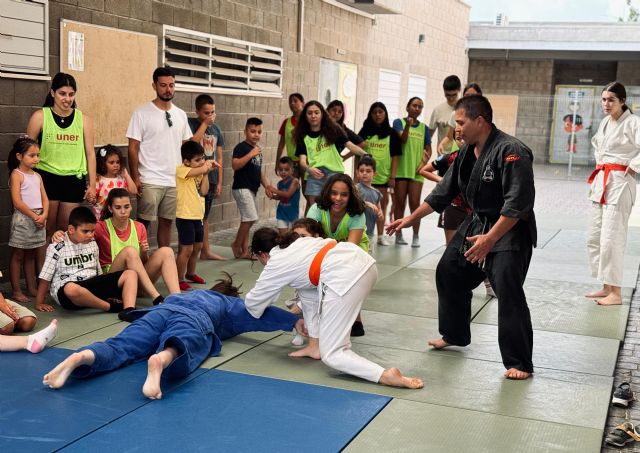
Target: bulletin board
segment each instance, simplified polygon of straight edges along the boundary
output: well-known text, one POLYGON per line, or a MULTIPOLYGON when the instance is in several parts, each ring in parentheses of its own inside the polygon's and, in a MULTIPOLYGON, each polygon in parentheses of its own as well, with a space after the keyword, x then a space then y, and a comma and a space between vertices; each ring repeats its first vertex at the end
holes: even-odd
POLYGON ((517 95, 487 95, 487 98, 490 102, 493 112, 493 122, 497 128, 508 134, 515 136, 516 134, 516 127, 518 108, 519 99, 517 95))
POLYGON ((79 109, 92 118, 94 127, 94 142, 96 146, 107 144, 122 145, 127 144, 126 133, 129 120, 134 109, 155 96, 152 90, 152 75, 157 66, 158 38, 154 35, 133 32, 66 20, 61 20, 60 71, 73 75, 77 83, 77 92, 76 101, 79 109))

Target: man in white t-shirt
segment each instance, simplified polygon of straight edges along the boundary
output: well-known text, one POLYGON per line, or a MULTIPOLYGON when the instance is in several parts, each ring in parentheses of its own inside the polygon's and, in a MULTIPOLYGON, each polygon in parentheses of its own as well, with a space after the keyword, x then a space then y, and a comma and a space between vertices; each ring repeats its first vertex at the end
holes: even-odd
MULTIPOLYGON (((445 78, 443 84, 443 89, 446 100, 447 101, 435 107, 430 118, 429 127, 432 140, 432 143, 440 144, 447 135, 449 127, 449 122, 460 93, 461 87, 461 80, 455 75, 450 75, 445 78), (436 142, 434 134, 437 128, 438 133, 438 137, 436 142)), ((446 154, 450 153, 451 147, 450 143, 444 147, 438 146, 438 155, 446 154)))
POLYGON ((154 71, 152 86, 157 95, 154 100, 141 106, 134 111, 127 130, 130 173, 138 189, 138 218, 147 228, 152 220, 158 219, 157 242, 159 247, 170 246, 171 228, 176 210, 176 167, 182 163, 180 150, 182 143, 190 139, 192 135, 185 112, 172 103, 175 91, 175 77, 171 69, 159 67, 154 71))

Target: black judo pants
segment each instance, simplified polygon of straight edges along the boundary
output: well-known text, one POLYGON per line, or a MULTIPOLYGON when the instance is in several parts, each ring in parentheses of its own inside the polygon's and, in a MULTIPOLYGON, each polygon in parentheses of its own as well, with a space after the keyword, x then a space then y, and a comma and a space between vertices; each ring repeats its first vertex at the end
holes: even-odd
POLYGON ((447 247, 437 267, 436 274, 436 282, 439 300, 439 330, 444 340, 450 345, 465 346, 471 343, 471 333, 470 329, 472 290, 488 277, 498 300, 498 340, 503 363, 507 369, 512 368, 527 372, 533 372, 532 354, 533 336, 530 314, 523 288, 532 254, 532 248, 530 244, 517 251, 494 252, 487 255, 484 271, 476 264, 470 263, 461 255, 458 247, 447 247))

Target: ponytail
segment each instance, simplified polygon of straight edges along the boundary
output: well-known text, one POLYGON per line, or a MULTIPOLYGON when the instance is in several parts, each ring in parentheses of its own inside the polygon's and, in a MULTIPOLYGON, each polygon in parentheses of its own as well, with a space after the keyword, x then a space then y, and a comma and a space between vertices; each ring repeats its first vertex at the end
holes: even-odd
POLYGON ((276 229, 267 227, 264 227, 257 230, 254 234, 251 243, 251 253, 255 254, 264 253, 269 253, 273 248, 277 246, 283 249, 287 248, 292 243, 299 238, 298 234, 290 231, 280 235, 276 229))
POLYGON ((226 277, 216 280, 215 284, 211 288, 211 290, 229 296, 234 297, 238 297, 241 293, 240 288, 242 284, 238 285, 237 287, 233 285, 232 275, 228 273, 223 271, 222 273, 226 277))

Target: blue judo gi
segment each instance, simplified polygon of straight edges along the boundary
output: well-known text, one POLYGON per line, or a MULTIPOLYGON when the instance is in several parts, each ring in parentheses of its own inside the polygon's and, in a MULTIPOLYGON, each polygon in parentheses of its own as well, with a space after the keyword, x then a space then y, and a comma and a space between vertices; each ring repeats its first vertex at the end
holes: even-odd
POLYGON ((172 295, 166 298, 163 304, 145 309, 136 310, 131 313, 135 320, 119 334, 104 341, 91 344, 78 350, 90 349, 95 355, 95 360, 92 366, 80 366, 73 371, 72 376, 80 378, 89 377, 110 371, 147 358, 169 346, 176 348, 180 355, 164 370, 163 376, 174 378, 184 377, 195 370, 208 356, 218 356, 222 347, 222 341, 245 332, 262 331, 292 330, 298 319, 296 315, 275 307, 268 307, 260 318, 256 319, 247 311, 243 299, 227 296, 211 290, 196 290, 192 292, 172 295))

